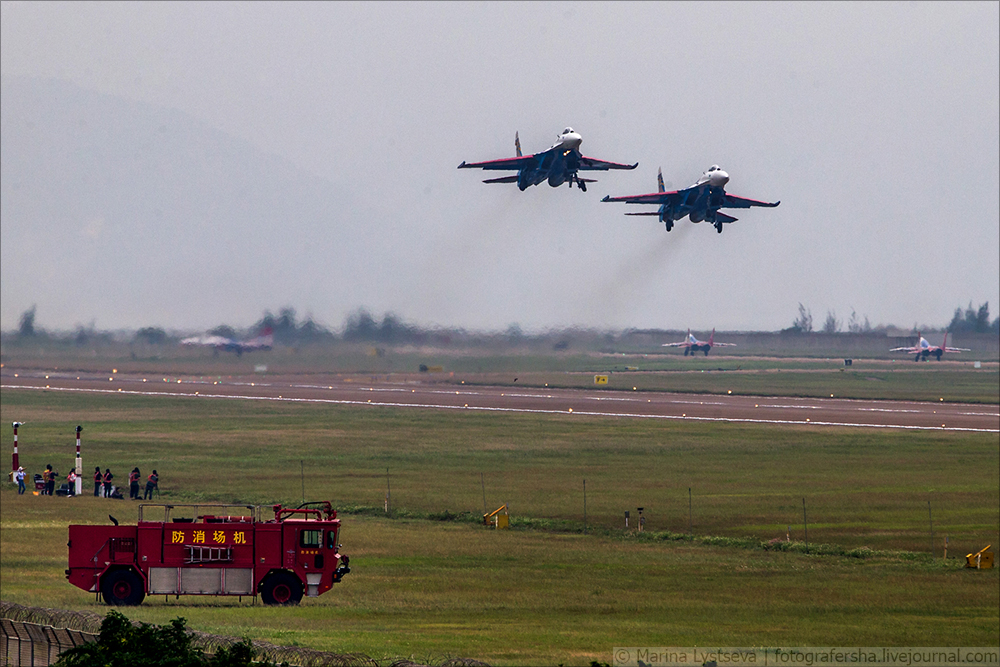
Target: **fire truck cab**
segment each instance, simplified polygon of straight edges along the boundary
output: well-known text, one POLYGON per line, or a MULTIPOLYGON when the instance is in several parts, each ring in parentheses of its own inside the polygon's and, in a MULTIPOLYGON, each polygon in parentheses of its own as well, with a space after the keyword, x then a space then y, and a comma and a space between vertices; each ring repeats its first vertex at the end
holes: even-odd
POLYGON ((137 525, 69 525, 67 580, 81 589, 101 594, 108 605, 139 605, 147 595, 215 595, 260 596, 265 604, 297 604, 303 596, 315 597, 329 590, 349 572, 349 557, 339 553, 340 520, 329 502, 307 503, 294 509, 273 505, 274 519, 262 520, 263 507, 250 505, 222 505, 140 504, 137 525), (223 509, 224 514, 208 514, 223 509), (174 516, 178 510, 187 516, 174 516))

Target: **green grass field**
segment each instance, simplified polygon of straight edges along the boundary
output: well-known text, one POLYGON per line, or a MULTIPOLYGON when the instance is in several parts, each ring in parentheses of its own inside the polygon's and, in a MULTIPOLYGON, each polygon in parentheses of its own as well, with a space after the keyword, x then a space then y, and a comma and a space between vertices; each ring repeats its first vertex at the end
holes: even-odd
MULTIPOLYGON (((184 615, 193 629, 339 652, 359 652, 384 660, 401 656, 436 662, 447 656, 472 657, 496 664, 581 664, 609 660, 614 645, 823 645, 828 646, 993 645, 1000 627, 999 571, 965 571, 957 557, 1000 541, 1000 443, 995 435, 722 425, 277 404, 238 401, 78 395, 4 389, 0 409, 2 441, 10 442, 13 419, 28 423, 20 432, 21 463, 33 473, 51 462, 64 475, 74 460, 73 427, 83 423, 83 467, 109 467, 122 478, 133 466, 161 472, 163 501, 273 503, 328 499, 344 509, 344 552, 352 556, 352 573, 330 593, 292 609, 269 609, 226 598, 151 599, 128 615, 153 623, 184 615), (483 480, 488 510, 509 502, 515 530, 495 532, 470 522, 483 508, 483 480), (760 542, 803 540, 802 499, 807 505, 811 554, 760 549, 760 542), (624 511, 644 506, 647 533, 641 538, 623 529, 624 511), (388 467, 394 519, 383 516, 388 467), (587 534, 583 534, 583 480, 587 479, 587 534), (928 500, 933 514, 935 557, 931 557, 928 500), (941 560, 945 535, 950 539, 949 561, 941 560), (864 548, 865 558, 836 555, 864 548), (689 520, 698 539, 685 540, 689 520)), ((104 611, 93 597, 64 580, 66 525, 77 522, 135 521, 135 506, 126 501, 19 496, 5 483, 0 495, 0 597, 25 605, 104 611)))

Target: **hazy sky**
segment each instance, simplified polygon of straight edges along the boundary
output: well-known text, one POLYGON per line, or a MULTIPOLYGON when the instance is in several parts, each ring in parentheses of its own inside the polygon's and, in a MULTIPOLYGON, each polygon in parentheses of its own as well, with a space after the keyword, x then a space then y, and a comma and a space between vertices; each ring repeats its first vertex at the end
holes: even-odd
MULTIPOLYGON (((2 3, 2 74, 61 79, 90 90, 178 110, 312 173, 354 196, 344 199, 346 225, 377 219, 363 245, 338 249, 355 255, 350 271, 337 272, 317 253, 287 258, 281 278, 248 293, 236 281, 203 284, 197 301, 134 268, 122 276, 136 302, 110 309, 85 295, 113 287, 93 284, 68 304, 57 286, 27 290, 3 262, 0 325, 6 331, 35 302, 41 326, 208 328, 224 322, 241 327, 286 305, 336 328, 359 305, 378 315, 390 310, 409 322, 501 330, 516 322, 527 330, 564 326, 774 330, 792 325, 800 302, 810 308, 818 327, 830 309, 846 322, 853 310, 873 323, 946 325, 955 307, 989 301, 993 318, 1000 312, 1000 5, 996 3, 398 3, 2 3), (658 166, 673 187, 690 186, 710 164, 719 164, 730 173, 729 193, 782 203, 779 208, 742 210, 720 236, 711 226, 681 221, 668 235, 654 218, 622 215, 638 208, 599 202, 603 196, 653 192, 658 166), (484 172, 455 169, 459 163, 512 156, 515 130, 526 153, 546 149, 565 125, 582 133, 584 155, 640 165, 632 172, 598 173, 587 192, 541 185, 520 193, 515 185, 484 185, 484 172)), ((280 234, 307 247, 318 242, 290 219, 280 234)), ((0 220, 5 227, 38 224, 21 218, 0 220)), ((212 260, 221 268, 234 259, 221 253, 212 260)))

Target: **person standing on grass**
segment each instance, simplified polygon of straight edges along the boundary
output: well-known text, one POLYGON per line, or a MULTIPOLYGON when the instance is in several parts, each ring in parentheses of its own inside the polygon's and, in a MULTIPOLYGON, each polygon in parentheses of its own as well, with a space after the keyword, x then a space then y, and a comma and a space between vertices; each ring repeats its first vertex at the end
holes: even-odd
POLYGON ((77 476, 74 469, 72 469, 67 477, 68 484, 67 497, 74 496, 75 494, 75 483, 77 476))
POLYGON ((25 486, 24 482, 25 474, 23 467, 19 467, 15 474, 14 478, 18 485, 18 495, 23 495, 25 492, 25 486))
POLYGON ((135 467, 129 476, 130 490, 130 499, 139 499, 139 481, 141 477, 141 474, 137 466, 135 467))
POLYGON ((43 478, 45 483, 45 495, 54 496, 54 490, 56 474, 50 463, 46 468, 43 478))
POLYGON ((114 477, 109 468, 107 468, 103 476, 104 498, 110 498, 112 494, 112 482, 114 477))
POLYGON ((154 469, 148 477, 147 483, 145 488, 144 499, 153 499, 153 490, 158 488, 158 475, 156 470, 154 469))
POLYGON ((95 486, 94 491, 94 496, 97 497, 100 495, 100 491, 102 486, 103 478, 102 474, 99 467, 95 467, 95 471, 93 477, 95 486))

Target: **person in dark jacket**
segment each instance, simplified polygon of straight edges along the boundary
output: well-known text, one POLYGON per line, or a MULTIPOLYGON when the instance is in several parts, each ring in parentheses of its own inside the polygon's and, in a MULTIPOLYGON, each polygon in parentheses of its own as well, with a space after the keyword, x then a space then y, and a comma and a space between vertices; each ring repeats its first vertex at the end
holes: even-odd
POLYGON ((154 469, 148 477, 147 483, 145 489, 144 499, 153 499, 153 490, 158 488, 158 475, 156 470, 154 469))
POLYGON ((95 467, 95 471, 93 477, 95 486, 94 491, 94 496, 96 497, 100 496, 100 491, 102 486, 103 478, 102 474, 99 467, 95 467))
POLYGON ((54 496, 54 491, 56 474, 51 465, 52 464, 47 465, 44 475, 45 487, 44 495, 54 496))
POLYGON ((141 474, 137 466, 135 467, 129 476, 130 490, 130 499, 139 499, 139 481, 141 477, 141 474))
POLYGON ((106 498, 110 498, 112 494, 112 490, 113 482, 114 475, 111 473, 110 468, 107 468, 103 476, 104 496, 106 498))

